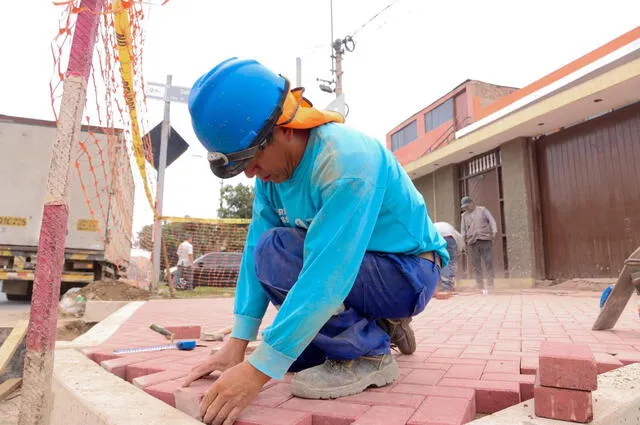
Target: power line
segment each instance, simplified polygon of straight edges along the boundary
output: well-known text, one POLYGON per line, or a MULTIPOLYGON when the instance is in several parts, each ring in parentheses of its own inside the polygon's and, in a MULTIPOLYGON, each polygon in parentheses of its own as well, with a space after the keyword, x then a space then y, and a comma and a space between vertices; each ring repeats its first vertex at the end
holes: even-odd
POLYGON ((355 35, 363 29, 380 15, 387 10, 397 3, 397 2, 401 0, 394 0, 379 11, 352 33, 351 32, 351 37, 355 36, 355 35))

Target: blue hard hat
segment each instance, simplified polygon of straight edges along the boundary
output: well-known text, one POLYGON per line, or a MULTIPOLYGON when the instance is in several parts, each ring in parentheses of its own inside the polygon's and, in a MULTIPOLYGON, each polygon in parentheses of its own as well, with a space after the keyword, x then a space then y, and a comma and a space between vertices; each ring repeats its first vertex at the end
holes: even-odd
POLYGON ((282 106, 289 90, 289 83, 287 79, 276 74, 255 60, 243 60, 236 58, 231 58, 222 62, 198 79, 192 87, 188 101, 188 105, 194 131, 200 141, 208 151, 208 157, 212 170, 218 177, 225 178, 233 177, 243 171, 248 163, 269 138, 272 130, 282 112, 282 106))

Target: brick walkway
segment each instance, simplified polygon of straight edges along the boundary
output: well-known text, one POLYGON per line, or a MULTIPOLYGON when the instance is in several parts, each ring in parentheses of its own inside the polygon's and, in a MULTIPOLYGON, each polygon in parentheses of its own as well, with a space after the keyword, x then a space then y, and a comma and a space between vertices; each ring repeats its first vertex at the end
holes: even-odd
MULTIPOLYGON (((413 356, 397 355, 402 376, 392 385, 338 400, 316 401, 292 398, 289 391, 290 375, 283 381, 271 381, 237 424, 246 425, 346 425, 372 425, 376 424, 395 425, 462 424, 475 418, 477 414, 490 414, 532 397, 539 345, 542 340, 582 343, 589 345, 595 354, 599 374, 640 360, 640 322, 635 316, 635 298, 631 301, 614 330, 593 332, 591 326, 598 312, 598 294, 523 291, 517 294, 476 295, 462 294, 445 301, 432 300, 423 313, 413 320, 419 348, 413 356)), ((151 301, 138 310, 104 345, 86 354, 106 369, 172 405, 176 404, 175 393, 190 368, 208 356, 210 348, 199 348, 192 352, 167 351, 116 356, 111 353, 112 348, 161 344, 166 343, 163 337, 149 330, 148 325, 153 322, 164 325, 201 325, 203 330, 217 329, 231 324, 232 299, 200 299, 196 300, 151 301)), ((189 391, 196 397, 210 385, 210 380, 202 380, 189 391)), ((265 323, 272 321, 275 310, 269 309, 265 323)))

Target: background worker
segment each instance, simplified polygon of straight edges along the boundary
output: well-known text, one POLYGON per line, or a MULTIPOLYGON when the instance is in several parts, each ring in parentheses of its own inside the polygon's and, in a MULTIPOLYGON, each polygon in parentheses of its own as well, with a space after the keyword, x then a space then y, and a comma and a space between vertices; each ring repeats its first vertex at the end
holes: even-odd
POLYGON ((181 289, 193 289, 193 266, 194 258, 192 240, 191 236, 187 236, 183 242, 178 247, 176 253, 178 257, 176 280, 176 288, 181 289))
POLYGON ((445 240, 448 243, 446 248, 450 258, 449 262, 441 271, 440 291, 445 292, 450 292, 455 290, 455 280, 457 269, 457 259, 464 249, 465 245, 464 239, 460 233, 450 224, 446 222, 436 222, 434 225, 439 233, 445 240))
POLYGON ((362 392, 366 387, 387 385, 398 377, 398 367, 390 352, 391 343, 407 354, 415 351, 415 337, 409 324, 411 317, 423 311, 440 278, 439 264, 447 265, 446 243, 430 221, 424 201, 392 153, 374 139, 341 124, 344 118, 339 113, 316 110, 302 95, 303 89, 290 90, 288 81, 257 62, 232 58, 216 66, 195 83, 188 100, 194 131, 207 150, 211 169, 219 178, 230 178, 244 171, 247 177, 257 177, 252 217, 237 285, 232 336, 218 352, 192 370, 184 385, 215 370, 224 371, 203 397, 200 411, 206 423, 231 424, 241 410, 253 400, 267 381, 282 378, 287 371, 297 371, 291 385, 293 395, 307 398, 334 398, 362 392), (249 341, 255 339, 269 301, 279 310, 272 324, 262 332, 263 341, 246 360, 244 352, 249 341))
POLYGON ((468 196, 461 198, 461 208, 463 211, 461 219, 461 233, 464 238, 468 252, 471 258, 476 280, 476 289, 481 289, 486 295, 486 290, 484 283, 481 263, 483 262, 487 270, 488 287, 493 289, 494 283, 493 256, 493 241, 497 234, 497 227, 496 222, 489 210, 482 206, 476 206, 472 198, 468 196))

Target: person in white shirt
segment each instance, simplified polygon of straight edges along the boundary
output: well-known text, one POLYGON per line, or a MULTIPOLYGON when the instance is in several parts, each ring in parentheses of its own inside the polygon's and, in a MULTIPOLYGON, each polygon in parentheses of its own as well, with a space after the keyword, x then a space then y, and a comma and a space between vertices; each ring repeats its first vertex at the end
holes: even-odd
POLYGON ((461 234, 450 224, 446 222, 436 222, 434 224, 439 234, 447 241, 447 252, 449 253, 450 259, 449 263, 441 270, 440 290, 444 292, 449 292, 454 290, 454 282, 457 268, 456 265, 456 260, 463 250, 465 246, 464 240, 461 234))
POLYGON ((176 285, 179 289, 193 289, 193 268, 192 268, 194 259, 193 250, 193 246, 191 243, 191 237, 186 237, 184 241, 178 246, 176 253, 178 257, 176 285))

